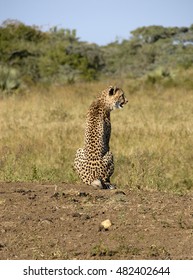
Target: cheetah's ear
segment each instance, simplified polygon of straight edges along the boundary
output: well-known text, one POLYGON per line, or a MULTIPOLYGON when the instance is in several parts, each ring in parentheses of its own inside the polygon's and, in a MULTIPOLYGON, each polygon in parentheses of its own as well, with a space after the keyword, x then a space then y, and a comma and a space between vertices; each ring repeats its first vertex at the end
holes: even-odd
POLYGON ((115 94, 117 89, 116 87, 110 86, 109 89, 109 95, 111 96, 115 94))

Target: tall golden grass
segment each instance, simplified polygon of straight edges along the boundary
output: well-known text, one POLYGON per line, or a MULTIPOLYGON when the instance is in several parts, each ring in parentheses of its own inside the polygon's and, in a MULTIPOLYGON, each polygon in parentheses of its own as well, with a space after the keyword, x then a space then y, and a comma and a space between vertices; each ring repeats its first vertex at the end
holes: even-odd
MULTIPOLYGON (((191 191, 193 186, 193 90, 173 87, 167 88, 160 85, 155 85, 149 88, 144 86, 142 81, 130 81, 125 80, 120 83, 129 101, 123 110, 113 111, 111 116, 112 132, 110 146, 114 155, 115 165, 115 172, 112 178, 112 182, 117 184, 118 188, 138 188, 157 189, 165 191, 182 192, 191 191)), ((104 82, 85 83, 65 86, 61 88, 40 89, 36 88, 23 95, 14 95, 0 100, 0 180, 6 181, 67 182, 71 183, 80 182, 72 167, 76 149, 83 146, 85 118, 89 105, 99 92, 112 83, 104 82)))

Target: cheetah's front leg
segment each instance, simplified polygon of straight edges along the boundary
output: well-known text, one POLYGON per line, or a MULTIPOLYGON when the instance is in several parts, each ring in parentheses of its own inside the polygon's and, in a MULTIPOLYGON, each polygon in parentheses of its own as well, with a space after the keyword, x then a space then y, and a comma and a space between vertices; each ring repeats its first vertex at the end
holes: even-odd
POLYGON ((116 189, 116 186, 115 185, 110 183, 111 182, 103 182, 103 180, 99 179, 94 180, 91 184, 91 186, 102 189, 116 189))
POLYGON ((101 161, 101 167, 100 174, 99 178, 94 180, 91 184, 93 186, 102 189, 115 189, 116 187, 116 186, 110 183, 110 178, 112 175, 114 171, 114 166, 113 155, 109 150, 103 157, 101 161))

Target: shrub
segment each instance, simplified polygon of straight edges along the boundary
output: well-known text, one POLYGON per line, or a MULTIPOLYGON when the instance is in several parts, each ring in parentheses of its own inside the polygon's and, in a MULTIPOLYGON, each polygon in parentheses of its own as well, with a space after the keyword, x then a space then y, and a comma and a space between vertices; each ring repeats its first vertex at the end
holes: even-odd
POLYGON ((20 83, 20 74, 18 70, 14 68, 6 66, 4 66, 0 65, 0 88, 1 90, 10 91, 19 87, 20 83))

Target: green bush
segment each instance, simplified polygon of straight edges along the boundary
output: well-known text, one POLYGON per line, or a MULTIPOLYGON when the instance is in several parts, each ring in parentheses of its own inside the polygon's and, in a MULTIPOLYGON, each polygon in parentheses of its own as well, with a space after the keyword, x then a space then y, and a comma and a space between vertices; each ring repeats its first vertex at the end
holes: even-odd
POLYGON ((76 30, 72 30, 54 27, 45 32, 35 26, 28 26, 18 21, 12 20, 6 20, 0 27, 0 62, 2 75, 0 85, 0 89, 14 89, 18 87, 22 84, 29 86, 40 83, 62 85, 66 83, 73 83, 77 81, 92 81, 104 77, 122 78, 129 77, 140 77, 145 76, 150 84, 154 84, 161 81, 169 85, 173 83, 174 79, 170 77, 165 73, 160 74, 154 73, 159 69, 168 69, 169 74, 174 69, 181 69, 188 70, 193 68, 193 27, 172 27, 168 28, 161 26, 155 26, 141 27, 131 32, 132 37, 127 40, 113 42, 105 46, 101 46, 80 41, 76 34, 76 30))
POLYGON ((20 74, 18 70, 14 68, 6 66, 4 66, 0 65, 0 88, 1 90, 10 91, 18 88, 20 84, 20 74))

